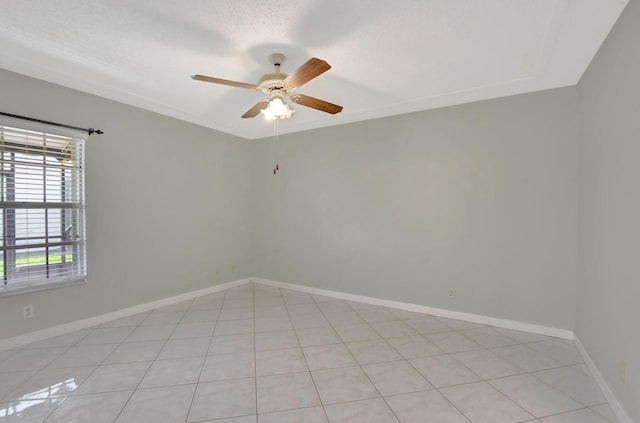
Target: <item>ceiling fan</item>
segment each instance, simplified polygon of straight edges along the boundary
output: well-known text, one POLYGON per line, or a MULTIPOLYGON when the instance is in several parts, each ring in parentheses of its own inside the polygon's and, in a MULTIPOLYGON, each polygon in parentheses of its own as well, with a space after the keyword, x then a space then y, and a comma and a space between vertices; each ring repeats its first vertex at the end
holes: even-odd
POLYGON ((261 113, 269 120, 289 118, 294 112, 284 100, 288 96, 295 103, 331 114, 339 113, 344 107, 323 100, 301 94, 293 94, 294 90, 332 68, 326 61, 316 58, 311 58, 293 73, 289 75, 280 72, 280 67, 286 58, 283 54, 275 53, 268 57, 275 68, 275 72, 266 74, 261 77, 257 85, 233 81, 202 75, 192 75, 191 78, 195 80, 260 91, 269 96, 268 98, 261 100, 243 114, 241 118, 252 118, 261 113))

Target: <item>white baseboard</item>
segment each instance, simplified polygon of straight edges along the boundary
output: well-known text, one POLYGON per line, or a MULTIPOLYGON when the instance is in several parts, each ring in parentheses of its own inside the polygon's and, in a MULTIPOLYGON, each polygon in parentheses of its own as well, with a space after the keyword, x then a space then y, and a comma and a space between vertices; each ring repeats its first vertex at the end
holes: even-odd
POLYGON ((633 422, 622 405, 613 392, 596 365, 589 355, 584 346, 576 335, 574 340, 577 347, 584 360, 585 363, 598 384, 602 392, 620 423, 633 423, 633 422))
POLYGON ((61 335, 102 324, 110 321, 178 303, 214 293, 249 283, 251 279, 240 279, 242 280, 233 281, 159 300, 134 306, 108 313, 36 331, 13 337, 0 340, 0 351, 19 347, 48 338, 61 335))
POLYGON ((351 301, 375 305, 448 318, 466 321, 503 328, 527 332, 570 340, 574 339, 574 332, 570 330, 544 326, 516 321, 474 314, 466 313, 420 305, 376 298, 340 292, 293 284, 260 278, 252 277, 251 281, 265 285, 335 298, 351 301))

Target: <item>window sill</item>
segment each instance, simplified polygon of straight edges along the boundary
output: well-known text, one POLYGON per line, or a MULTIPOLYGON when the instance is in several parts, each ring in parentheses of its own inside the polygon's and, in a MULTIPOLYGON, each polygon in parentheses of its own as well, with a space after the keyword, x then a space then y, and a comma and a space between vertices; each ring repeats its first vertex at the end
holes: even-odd
POLYGON ((0 297, 16 295, 34 292, 44 290, 69 286, 82 284, 86 283, 86 276, 77 278, 52 281, 37 282, 21 284, 17 286, 0 286, 0 297))

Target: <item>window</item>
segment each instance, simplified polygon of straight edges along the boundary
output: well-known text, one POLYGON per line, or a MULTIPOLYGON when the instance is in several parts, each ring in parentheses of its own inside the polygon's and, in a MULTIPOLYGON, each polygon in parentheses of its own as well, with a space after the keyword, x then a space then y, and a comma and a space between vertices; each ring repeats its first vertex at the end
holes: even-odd
POLYGON ((71 137, 0 125, 0 237, 2 245, 2 254, 0 258, 0 294, 22 292, 84 281, 86 277, 85 246, 84 158, 84 139, 71 137))

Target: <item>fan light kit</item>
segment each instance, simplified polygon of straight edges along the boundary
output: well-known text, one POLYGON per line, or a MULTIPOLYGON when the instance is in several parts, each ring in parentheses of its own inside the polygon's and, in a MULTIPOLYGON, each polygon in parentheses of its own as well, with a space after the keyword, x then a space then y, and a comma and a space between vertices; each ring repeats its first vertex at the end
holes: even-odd
POLYGON ((260 101, 243 114, 241 118, 252 118, 260 114, 264 115, 267 120, 288 119, 295 112, 285 100, 288 96, 295 103, 331 114, 340 113, 344 107, 322 100, 301 94, 293 94, 294 90, 332 68, 326 61, 316 58, 311 58, 290 75, 280 72, 280 66, 286 59, 285 55, 278 53, 270 54, 270 62, 275 66, 275 72, 266 74, 261 77, 257 85, 228 80, 202 75, 192 75, 191 78, 195 80, 231 86, 248 89, 261 91, 269 97, 260 101))

